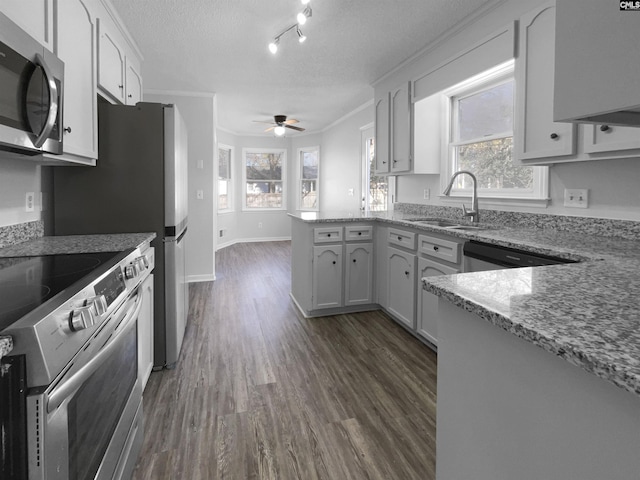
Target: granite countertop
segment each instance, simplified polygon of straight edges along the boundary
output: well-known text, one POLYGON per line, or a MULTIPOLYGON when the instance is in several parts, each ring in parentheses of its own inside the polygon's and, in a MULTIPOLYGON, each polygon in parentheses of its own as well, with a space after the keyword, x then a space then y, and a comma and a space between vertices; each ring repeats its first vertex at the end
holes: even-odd
POLYGON ((346 215, 342 212, 321 214, 315 219, 292 215, 306 222, 355 221, 368 220, 386 224, 413 228, 419 231, 442 233, 464 239, 472 239, 503 246, 580 261, 572 264, 489 271, 423 278, 425 289, 497 326, 554 354, 630 392, 640 395, 640 306, 636 297, 640 287, 640 242, 636 240, 592 235, 552 229, 491 226, 490 230, 458 231, 435 226, 412 223, 418 217, 403 213, 346 215))
POLYGON ((11 352, 13 348, 13 341, 11 336, 0 336, 0 360, 11 352))
POLYGON ((104 234, 57 236, 46 236, 34 239, 26 242, 13 245, 0 249, 0 258, 12 257, 79 253, 121 251, 137 247, 142 244, 153 240, 157 235, 153 232, 140 233, 104 234))

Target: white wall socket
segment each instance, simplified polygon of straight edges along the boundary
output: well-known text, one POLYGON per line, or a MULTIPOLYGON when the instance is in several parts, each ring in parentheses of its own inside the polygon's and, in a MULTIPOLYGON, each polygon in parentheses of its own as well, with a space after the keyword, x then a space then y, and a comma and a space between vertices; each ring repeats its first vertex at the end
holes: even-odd
POLYGON ((424 189, 424 193, 423 198, 426 199, 430 199, 430 189, 424 189))
POLYGON ((203 190, 199 189, 198 191, 197 189, 196 195, 197 199, 202 200, 203 200, 204 196, 203 194, 203 190))
POLYGON ((354 190, 353 188, 349 188, 348 191, 348 196, 354 196, 354 190))
POLYGON ((564 206, 574 208, 588 208, 588 189, 564 189, 564 206))
POLYGON ((33 212, 35 207, 35 197, 34 192, 28 192, 26 193, 25 206, 25 211, 28 212, 33 212))

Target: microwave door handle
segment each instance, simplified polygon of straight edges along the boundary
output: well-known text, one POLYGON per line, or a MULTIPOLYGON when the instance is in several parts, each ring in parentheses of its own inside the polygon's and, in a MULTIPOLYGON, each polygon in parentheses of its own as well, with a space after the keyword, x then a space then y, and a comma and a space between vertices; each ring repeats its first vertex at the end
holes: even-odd
POLYGON ((50 97, 47 120, 40 133, 34 141, 34 145, 36 148, 40 148, 48 138, 54 128, 59 108, 58 101, 58 88, 50 69, 44 59, 40 54, 36 54, 36 64, 42 68, 49 91, 49 99, 50 97))
POLYGON ((47 404, 47 413, 50 413, 60 406, 63 402, 77 391, 103 363, 106 358, 117 348, 120 338, 124 336, 128 331, 130 326, 134 324, 143 305, 139 294, 136 300, 136 305, 134 309, 128 313, 126 317, 121 323, 122 328, 119 333, 112 337, 107 345, 100 350, 88 363, 79 370, 70 378, 56 388, 49 396, 47 404))

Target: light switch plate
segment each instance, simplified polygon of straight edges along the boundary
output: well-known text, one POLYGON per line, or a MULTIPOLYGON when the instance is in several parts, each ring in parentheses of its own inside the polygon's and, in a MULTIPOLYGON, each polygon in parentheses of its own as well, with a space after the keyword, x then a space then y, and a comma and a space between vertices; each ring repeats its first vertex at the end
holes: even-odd
POLYGON ((588 208, 588 189, 564 189, 564 206, 574 208, 588 208))

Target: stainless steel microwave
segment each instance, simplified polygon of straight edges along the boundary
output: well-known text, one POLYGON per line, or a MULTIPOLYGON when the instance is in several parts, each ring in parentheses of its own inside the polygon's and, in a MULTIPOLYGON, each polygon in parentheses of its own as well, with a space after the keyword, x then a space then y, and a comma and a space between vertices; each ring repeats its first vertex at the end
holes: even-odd
POLYGON ((63 116, 64 63, 19 27, 6 16, 0 12, 0 150, 32 155, 41 153, 62 154, 63 140, 62 122, 63 116))

